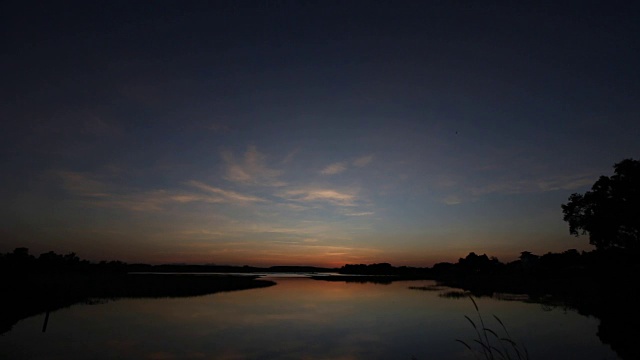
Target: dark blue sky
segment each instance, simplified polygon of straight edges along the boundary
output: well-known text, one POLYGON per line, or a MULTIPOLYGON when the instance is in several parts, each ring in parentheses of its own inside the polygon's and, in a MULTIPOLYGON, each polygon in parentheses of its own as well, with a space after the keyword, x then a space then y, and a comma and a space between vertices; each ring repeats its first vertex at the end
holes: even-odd
POLYGON ((589 249, 588 239, 570 237, 559 207, 572 192, 584 192, 602 174, 611 174, 614 162, 639 156, 640 136, 640 11, 634 2, 575 1, 550 3, 427 1, 271 1, 251 2, 166 1, 4 2, 2 8, 0 175, 0 251, 27 245, 33 252, 72 251, 91 259, 114 258, 131 261, 338 265, 345 263, 387 261, 396 264, 423 265, 454 260, 472 250, 510 260, 525 250, 539 253, 573 248, 589 249))

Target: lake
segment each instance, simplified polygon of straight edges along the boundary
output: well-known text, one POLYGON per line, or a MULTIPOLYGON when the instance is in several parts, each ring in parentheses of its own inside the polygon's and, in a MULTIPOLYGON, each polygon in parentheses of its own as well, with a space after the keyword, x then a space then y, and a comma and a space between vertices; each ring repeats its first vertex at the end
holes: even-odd
MULTIPOLYGON (((435 285, 433 281, 399 281, 388 284, 329 282, 297 276, 266 277, 277 282, 276 286, 193 297, 144 299, 122 299, 94 305, 79 304, 51 313, 46 333, 41 332, 45 314, 22 320, 0 338, 0 358, 9 359, 326 359, 474 359, 473 354, 455 339, 462 339, 472 346, 475 332, 465 315, 476 321, 478 317, 470 298, 457 299, 440 296, 451 289, 436 291, 422 291, 409 288, 435 285)), ((617 359, 616 354, 596 336, 599 319, 582 316, 573 311, 517 301, 508 301, 482 297, 476 300, 487 326, 502 335, 502 329, 492 315, 496 315, 504 322, 511 337, 527 348, 531 359, 617 359)))

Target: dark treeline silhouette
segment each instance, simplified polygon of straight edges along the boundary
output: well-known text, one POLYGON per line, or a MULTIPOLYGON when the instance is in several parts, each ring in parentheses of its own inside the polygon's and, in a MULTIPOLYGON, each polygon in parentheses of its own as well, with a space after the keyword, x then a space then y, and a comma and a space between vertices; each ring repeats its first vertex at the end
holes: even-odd
MULTIPOLYGON (((640 267, 639 254, 627 249, 609 248, 587 252, 579 252, 573 249, 562 252, 539 255, 524 251, 517 260, 507 263, 500 262, 497 258, 470 253, 456 263, 439 263, 430 268, 395 267, 387 263, 375 264, 351 264, 343 266, 338 272, 346 275, 329 279, 325 277, 313 277, 319 280, 334 280, 352 282, 372 282, 389 283, 393 281, 419 279, 429 279, 437 281, 436 287, 413 287, 418 290, 441 290, 441 286, 460 288, 477 297, 490 296, 506 299, 522 299, 522 297, 503 294, 525 294, 528 301, 574 309, 581 314, 599 318, 598 335, 602 342, 609 345, 623 359, 640 359, 640 349, 636 343, 640 336, 640 308, 637 304, 637 295, 640 291, 640 283, 636 277, 640 267)), ((469 298, 456 293, 447 293, 448 297, 469 298)))
POLYGON ((63 255, 50 251, 37 257, 30 254, 28 248, 16 248, 12 253, 0 254, 0 270, 4 273, 11 271, 33 273, 47 272, 64 273, 72 273, 76 272, 91 273, 137 273, 149 272, 160 273, 164 272, 171 273, 239 273, 284 272, 293 273, 334 272, 338 269, 308 266, 278 266, 264 267, 223 265, 171 264, 154 265, 139 263, 130 264, 120 261, 102 261, 95 263, 86 260, 82 260, 74 253, 63 255))
POLYGON ((409 267, 405 266, 399 267, 395 267, 388 263, 377 263, 375 264, 347 264, 340 268, 338 272, 342 274, 379 275, 385 275, 400 276, 405 279, 416 278, 423 278, 430 273, 430 268, 425 268, 409 267))
POLYGON ((434 266, 434 278, 441 284, 460 288, 471 291, 475 296, 492 295, 496 293, 528 294, 530 301, 572 308, 584 315, 591 315, 600 319, 598 335, 602 342, 610 345, 622 359, 640 359, 640 350, 635 343, 640 336, 640 311, 637 304, 637 295, 640 291, 640 283, 636 278, 640 265, 638 254, 616 248, 579 253, 575 250, 569 250, 562 253, 548 253, 540 256, 524 251, 518 260, 506 264, 472 253, 455 264, 441 264, 434 266))
POLYGON ((577 295, 579 301, 590 301, 581 296, 581 292, 594 290, 593 286, 586 286, 586 283, 607 282, 630 279, 640 267, 639 258, 632 253, 615 249, 581 252, 571 249, 560 253, 549 253, 542 255, 536 255, 527 251, 522 252, 518 260, 503 264, 497 258, 484 255, 478 255, 473 252, 453 263, 444 262, 436 264, 432 267, 395 267, 388 263, 368 264, 347 264, 337 271, 348 276, 338 276, 333 279, 319 276, 317 279, 333 280, 338 279, 359 279, 348 275, 384 276, 391 281, 419 279, 435 280, 444 285, 461 288, 471 291, 476 295, 490 295, 494 292, 501 292, 527 294, 536 299, 552 295, 567 297, 577 295))
POLYGON ((0 282, 3 294, 0 298, 0 334, 10 330, 18 320, 41 313, 52 311, 78 303, 91 302, 97 299, 112 299, 128 297, 169 297, 202 295, 225 291, 239 290, 275 285, 274 281, 256 280, 257 276, 241 276, 221 275, 195 276, 175 273, 195 272, 198 268, 188 267, 183 268, 178 265, 161 266, 157 267, 141 264, 127 264, 120 261, 105 261, 94 263, 81 259, 73 253, 62 255, 51 252, 44 253, 37 257, 30 255, 27 248, 17 248, 12 253, 0 254, 0 282), (156 274, 133 273, 131 272, 155 270, 156 274))
POLYGON ((29 249, 23 247, 14 249, 12 253, 0 254, 0 270, 4 275, 8 272, 15 272, 13 275, 40 273, 48 272, 61 273, 96 272, 120 273, 129 271, 128 265, 120 261, 102 261, 98 263, 92 263, 86 260, 82 260, 74 252, 63 255, 51 251, 44 253, 37 257, 33 255, 29 254, 29 249))
POLYGON ((312 276, 315 280, 338 281, 361 283, 389 284, 394 281, 403 280, 432 279, 432 273, 430 268, 410 267, 405 266, 399 267, 395 267, 388 263, 378 263, 374 264, 347 264, 334 271, 341 275, 323 276, 312 276))

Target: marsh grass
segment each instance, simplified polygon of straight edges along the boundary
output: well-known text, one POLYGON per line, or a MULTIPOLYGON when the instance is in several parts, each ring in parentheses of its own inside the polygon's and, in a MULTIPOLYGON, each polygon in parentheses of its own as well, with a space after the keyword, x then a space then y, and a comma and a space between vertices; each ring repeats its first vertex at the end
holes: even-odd
POLYGON ((470 343, 459 339, 455 340, 465 346, 469 351, 473 353, 476 359, 481 359, 494 360, 498 359, 507 360, 529 360, 529 355, 525 345, 518 345, 513 339, 501 319, 495 315, 492 316, 500 326, 502 335, 490 328, 486 326, 477 304, 473 297, 469 296, 476 310, 477 318, 476 323, 467 315, 464 316, 475 330, 476 336, 470 343))

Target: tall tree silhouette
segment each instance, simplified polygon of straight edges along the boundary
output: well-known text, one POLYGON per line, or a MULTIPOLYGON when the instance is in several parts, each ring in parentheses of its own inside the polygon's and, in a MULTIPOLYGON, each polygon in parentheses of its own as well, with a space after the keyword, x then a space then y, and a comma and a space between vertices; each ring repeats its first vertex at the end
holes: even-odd
POLYGON ((563 219, 569 224, 571 234, 578 236, 588 233, 591 244, 598 249, 605 249, 618 248, 633 251, 640 251, 640 160, 626 159, 614 165, 615 174, 610 177, 602 176, 595 182, 591 189, 584 194, 575 193, 570 196, 567 203, 561 205, 564 215, 563 219))

